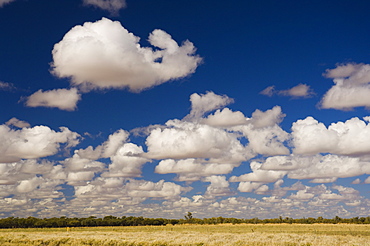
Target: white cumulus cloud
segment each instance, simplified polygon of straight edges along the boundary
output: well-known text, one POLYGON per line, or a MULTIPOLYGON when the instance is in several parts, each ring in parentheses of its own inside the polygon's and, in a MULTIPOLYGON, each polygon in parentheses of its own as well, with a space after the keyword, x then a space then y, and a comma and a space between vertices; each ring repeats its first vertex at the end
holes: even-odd
POLYGON ((168 159, 160 161, 158 165, 156 166, 155 171, 156 173, 163 174, 174 173, 178 175, 178 181, 187 181, 187 182, 200 180, 201 177, 206 177, 214 175, 227 174, 231 172, 235 166, 239 166, 239 163, 210 163, 203 159, 198 159, 191 158, 187 159, 179 160, 168 159))
POLYGON ((326 155, 302 156, 276 156, 267 158, 261 167, 261 169, 266 170, 287 171, 287 176, 292 179, 312 179, 314 182, 320 180, 320 183, 333 182, 338 178, 344 178, 357 176, 370 173, 369 163, 368 161, 364 161, 357 157, 351 157, 328 154, 326 155))
POLYGON ((132 91, 138 92, 171 80, 182 78, 194 73, 202 59, 195 53, 196 49, 190 41, 183 42, 181 46, 167 33, 158 29, 154 30, 149 36, 149 43, 158 48, 153 50, 151 47, 141 47, 139 43, 140 38, 129 32, 117 21, 111 21, 107 17, 93 23, 89 22, 74 27, 66 34, 61 41, 54 46, 53 53, 52 73, 57 76, 63 78, 67 77, 72 79, 72 84, 80 87, 86 90, 112 88, 128 88, 132 91))
POLYGON ((159 128, 153 129, 146 140, 146 144, 148 147, 148 157, 158 159, 175 159, 198 158, 211 158, 210 162, 219 162, 224 163, 226 160, 230 163, 240 162, 244 160, 247 153, 244 147, 237 138, 237 136, 224 130, 206 125, 189 122, 185 122, 177 120, 171 120, 166 123, 167 128, 163 129, 159 128))
POLYGON ((370 100, 369 96, 370 90, 370 64, 363 64, 349 63, 347 64, 337 65, 337 67, 333 69, 328 69, 324 75, 324 76, 328 78, 332 78, 335 85, 327 91, 320 102, 320 106, 327 109, 331 108, 341 110, 350 110, 356 107, 370 107, 370 100))
POLYGON ((225 108, 221 110, 217 110, 214 114, 209 115, 208 117, 201 120, 201 123, 206 124, 211 126, 222 127, 229 127, 238 125, 242 125, 247 123, 247 119, 242 112, 238 111, 235 112, 230 110, 229 108, 225 108))
POLYGON ((305 119, 294 122, 292 126, 292 141, 294 148, 294 153, 308 155, 308 154, 327 153, 347 155, 366 155, 370 153, 370 143, 368 140, 370 136, 370 127, 369 123, 356 117, 343 122, 333 123, 327 127, 310 116, 305 119))
POLYGON ((60 145, 64 144, 68 147, 75 147, 79 142, 79 134, 71 131, 65 127, 61 127, 59 133, 46 126, 36 126, 32 128, 23 128, 19 130, 14 130, 5 125, 0 125, 0 162, 11 162, 18 161, 21 159, 28 159, 44 157, 56 154, 60 149, 60 145))
POLYGON ((150 161, 151 160, 141 157, 144 152, 141 146, 138 146, 132 143, 126 143, 119 148, 115 154, 110 158, 112 162, 109 165, 109 170, 107 173, 103 173, 102 176, 107 177, 139 177, 141 174, 141 169, 142 165, 150 161))
POLYGON ((205 94, 199 94, 195 93, 190 96, 191 107, 191 111, 189 115, 190 118, 197 118, 201 117, 206 113, 223 107, 233 102, 233 99, 232 99, 225 95, 218 95, 212 92, 208 92, 205 94))

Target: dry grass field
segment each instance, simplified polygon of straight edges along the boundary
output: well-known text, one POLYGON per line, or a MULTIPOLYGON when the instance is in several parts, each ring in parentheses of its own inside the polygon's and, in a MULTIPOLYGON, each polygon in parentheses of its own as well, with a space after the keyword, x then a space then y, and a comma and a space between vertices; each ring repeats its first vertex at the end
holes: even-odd
POLYGON ((308 225, 296 224, 259 224, 255 225, 249 224, 242 224, 240 225, 192 225, 158 226, 115 227, 76 228, 40 229, 4 229, 0 230, 0 245, 6 246, 15 245, 19 246, 26 245, 49 245, 58 246, 71 245, 75 246, 86 245, 102 245, 159 246, 172 245, 193 246, 202 245, 206 246, 216 245, 220 246, 233 245, 255 245, 260 246, 264 245, 268 246, 281 245, 290 246, 297 245, 328 245, 332 246, 355 245, 363 246, 370 245, 370 225, 338 224, 312 224, 308 225))

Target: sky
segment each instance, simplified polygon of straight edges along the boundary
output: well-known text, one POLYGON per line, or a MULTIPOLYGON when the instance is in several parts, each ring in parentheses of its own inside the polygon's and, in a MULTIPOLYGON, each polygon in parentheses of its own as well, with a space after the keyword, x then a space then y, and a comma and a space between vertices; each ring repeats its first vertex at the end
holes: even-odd
POLYGON ((240 1, 200 0, 0 0, 0 217, 44 217, 132 216, 182 218, 189 210, 196 218, 225 217, 245 218, 308 217, 365 217, 370 215, 370 36, 369 1, 359 0, 296 1, 252 0, 240 1))

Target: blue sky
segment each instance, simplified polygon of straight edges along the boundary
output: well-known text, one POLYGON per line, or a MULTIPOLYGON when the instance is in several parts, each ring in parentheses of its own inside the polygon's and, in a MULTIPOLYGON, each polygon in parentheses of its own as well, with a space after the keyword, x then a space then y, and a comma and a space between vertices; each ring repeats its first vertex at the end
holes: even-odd
POLYGON ((128 215, 151 217, 182 218, 189 210, 198 218, 211 217, 268 218, 281 216, 298 217, 368 216, 370 203, 368 189, 370 182, 370 111, 370 38, 367 1, 248 1, 82 0, 0 0, 0 90, 2 110, 0 116, 0 216, 38 217, 128 215))

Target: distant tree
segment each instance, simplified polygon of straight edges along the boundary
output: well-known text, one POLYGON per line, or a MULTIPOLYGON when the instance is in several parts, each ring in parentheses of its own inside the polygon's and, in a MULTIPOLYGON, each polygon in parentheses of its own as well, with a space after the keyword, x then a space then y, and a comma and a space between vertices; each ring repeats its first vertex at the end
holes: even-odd
POLYGON ((184 216, 187 221, 191 221, 193 218, 192 213, 190 212, 188 212, 187 215, 184 216))

